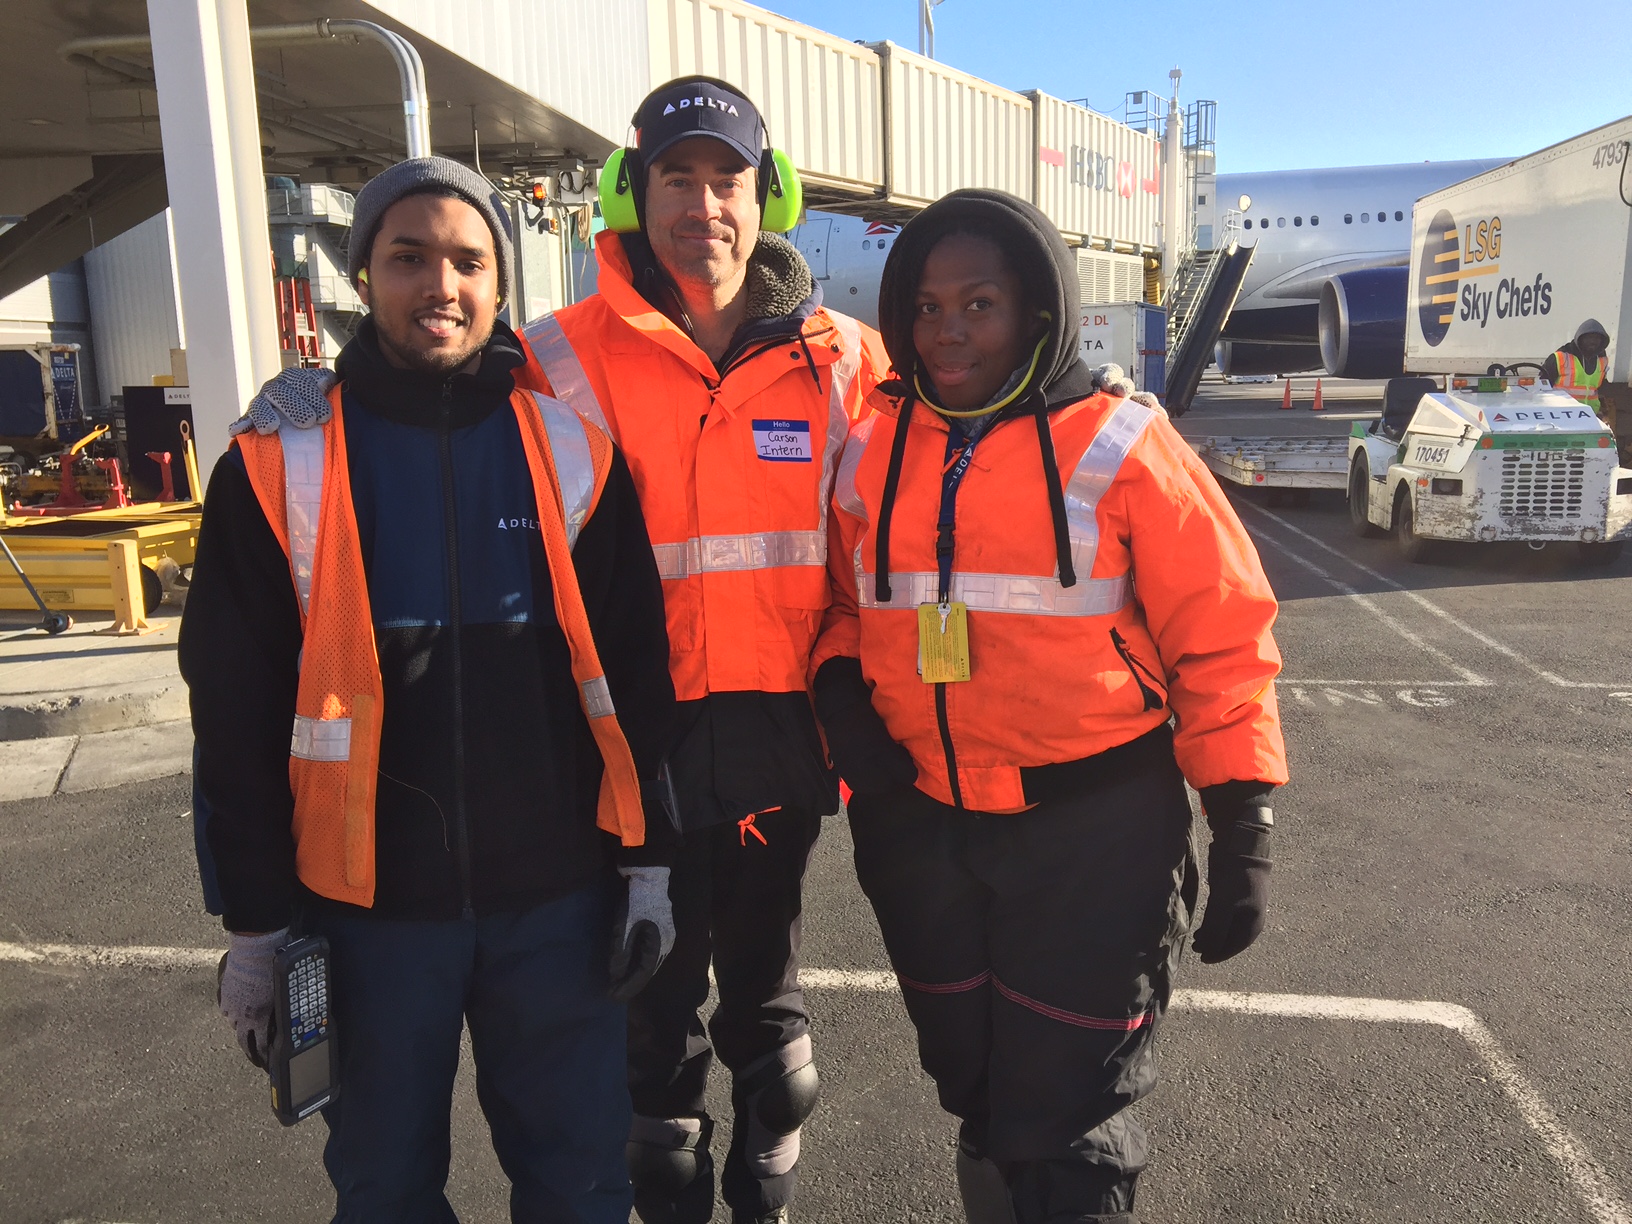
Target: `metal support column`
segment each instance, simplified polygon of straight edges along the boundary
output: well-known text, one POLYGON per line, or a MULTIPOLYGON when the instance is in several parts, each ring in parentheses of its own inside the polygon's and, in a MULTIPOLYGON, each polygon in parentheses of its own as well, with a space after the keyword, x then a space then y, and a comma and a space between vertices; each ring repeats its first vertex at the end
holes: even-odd
POLYGON ((227 447, 227 428, 242 412, 260 384, 280 369, 264 183, 246 0, 147 0, 169 196, 179 238, 176 254, 188 346, 188 369, 199 459, 204 479, 227 447))

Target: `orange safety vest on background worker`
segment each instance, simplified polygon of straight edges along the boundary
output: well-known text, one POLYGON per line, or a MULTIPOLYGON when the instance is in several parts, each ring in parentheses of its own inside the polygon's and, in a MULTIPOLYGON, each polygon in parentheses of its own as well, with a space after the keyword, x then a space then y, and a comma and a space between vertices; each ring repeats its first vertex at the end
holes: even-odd
POLYGON ((1605 380, 1608 353, 1597 355, 1594 372, 1587 374, 1581 357, 1561 348, 1552 355, 1558 369, 1558 377, 1555 388, 1566 392, 1601 416, 1600 390, 1605 380))
MULTIPOLYGON (((375 882, 375 793, 383 713, 383 689, 346 454, 341 386, 330 391, 333 418, 321 427, 241 434, 235 439, 259 503, 290 563, 302 619, 303 639, 290 762, 296 870, 302 884, 321 896, 365 907, 373 905, 375 882)), ((556 616, 565 634, 584 713, 605 762, 596 824, 629 847, 644 844, 645 830, 637 772, 616 716, 586 615, 570 550, 599 500, 614 451, 606 435, 561 403, 519 390, 511 396, 527 456, 554 595, 556 616)))
POLYGON ((1176 719, 1175 754, 1186 779, 1197 788, 1247 778, 1280 785, 1288 777, 1273 684, 1281 659, 1270 633, 1277 607, 1250 540, 1211 476, 1162 415, 1136 402, 1096 394, 1049 414, 1048 426, 1063 488, 1065 542, 1055 533, 1034 415, 998 421, 979 438, 957 495, 950 600, 967 605, 969 680, 930 684, 919 675, 920 607, 938 603, 937 532, 949 431, 946 421, 921 404, 912 412, 891 513, 886 594, 878 577, 877 536, 902 402, 875 396, 876 411, 853 428, 838 477, 831 549, 835 597, 813 659, 812 674, 830 657, 860 658, 875 710, 918 767, 918 788, 942 803, 980 811, 1011 812, 1029 807, 1028 773, 1094 756, 1176 719), (1067 546, 1075 582, 1062 583, 1058 559, 1067 546))
POLYGON ((826 569, 828 506, 833 477, 850 424, 889 367, 876 332, 843 315, 818 307, 797 336, 755 347, 721 372, 686 333, 638 292, 621 236, 603 231, 597 239, 598 293, 522 329, 531 357, 516 383, 550 393, 607 430, 629 462, 664 583, 672 677, 681 702, 729 691, 800 692, 806 688, 810 654, 829 595, 826 569))

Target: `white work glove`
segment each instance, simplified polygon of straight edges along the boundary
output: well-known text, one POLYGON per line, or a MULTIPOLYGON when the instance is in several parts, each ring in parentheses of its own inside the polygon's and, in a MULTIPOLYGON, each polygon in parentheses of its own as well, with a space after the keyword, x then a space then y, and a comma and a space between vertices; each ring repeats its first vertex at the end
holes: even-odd
POLYGON ((250 404, 247 413, 229 426, 229 436, 244 433, 253 427, 262 436, 276 433, 284 423, 302 430, 327 423, 333 414, 327 395, 337 380, 335 373, 327 369, 289 368, 282 371, 264 384, 250 404))
POLYGON ((278 949, 290 941, 288 928, 260 935, 229 934, 229 949, 218 966, 218 1006, 221 1013, 233 1026, 239 1044, 254 1066, 265 1068, 273 1020, 273 960, 278 949))
POLYGON ((610 996, 615 1002, 629 1002, 647 985, 671 950, 675 941, 675 930, 668 890, 670 868, 654 866, 631 866, 617 868, 627 882, 626 896, 618 905, 614 922, 610 996))
POLYGON ((1096 367, 1090 371, 1095 389, 1120 398, 1130 399, 1167 416, 1166 410, 1154 394, 1136 389, 1134 383, 1119 364, 1107 363, 1096 367))

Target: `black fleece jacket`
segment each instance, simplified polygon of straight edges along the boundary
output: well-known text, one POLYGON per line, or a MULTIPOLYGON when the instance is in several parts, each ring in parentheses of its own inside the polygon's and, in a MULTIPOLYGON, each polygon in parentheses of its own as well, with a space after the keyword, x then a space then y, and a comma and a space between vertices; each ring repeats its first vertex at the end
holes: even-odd
MULTIPOLYGON (((509 397, 523 356, 513 332, 499 324, 477 371, 443 380, 391 367, 383 358, 369 320, 339 358, 349 468, 385 690, 376 812, 376 898, 371 914, 387 918, 446 919, 522 908, 588 886, 614 862, 666 862, 675 836, 662 804, 647 800, 647 846, 625 851, 594 825, 602 762, 580 707, 566 640, 557 620, 531 483, 509 397)), ((218 463, 209 484, 193 580, 180 637, 180 663, 190 691, 208 843, 230 931, 265 931, 288 924, 296 900, 312 901, 295 879, 288 763, 302 637, 287 558, 266 521, 236 448, 218 463)), ((579 536, 572 557, 612 696, 639 772, 652 794, 675 727, 661 586, 631 475, 617 454, 601 497, 579 536)))

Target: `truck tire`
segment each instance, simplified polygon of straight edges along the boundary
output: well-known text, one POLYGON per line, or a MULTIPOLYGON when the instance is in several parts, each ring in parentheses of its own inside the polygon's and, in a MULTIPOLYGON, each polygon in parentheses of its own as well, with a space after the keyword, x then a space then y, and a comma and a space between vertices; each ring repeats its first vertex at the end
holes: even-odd
POLYGON ((1378 538, 1386 533, 1369 519, 1369 487, 1370 483, 1369 464, 1364 452, 1357 452, 1351 466, 1348 485, 1348 507, 1350 522, 1355 534, 1362 538, 1378 538))
POLYGON ((1578 564, 1585 566, 1607 566, 1617 561, 1623 553, 1623 540, 1598 543, 1577 543, 1575 559, 1578 564))
POLYGON ((1435 542, 1416 533, 1414 525, 1414 509, 1409 487, 1402 486, 1396 494, 1393 517, 1393 531, 1400 555, 1406 562, 1421 563, 1431 560, 1435 549, 1435 542))

